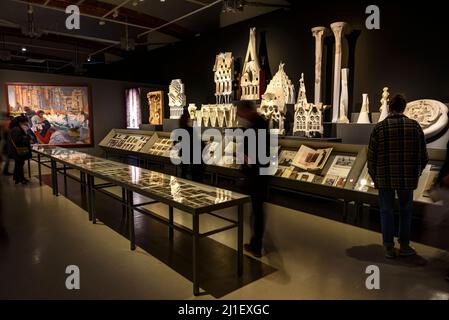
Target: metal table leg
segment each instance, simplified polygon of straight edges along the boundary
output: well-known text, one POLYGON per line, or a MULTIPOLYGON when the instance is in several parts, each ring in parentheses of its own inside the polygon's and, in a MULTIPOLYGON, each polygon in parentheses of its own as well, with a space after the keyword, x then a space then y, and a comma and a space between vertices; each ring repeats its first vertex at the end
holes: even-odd
POLYGON ((80 171, 80 180, 81 196, 82 206, 85 207, 86 205, 86 175, 85 173, 80 171))
POLYGON ((169 225, 170 223, 169 230, 169 239, 172 240, 173 240, 174 236, 174 231, 173 226, 174 222, 173 207, 169 205, 169 225))
POLYGON ((63 167, 63 171, 64 185, 64 193, 66 197, 67 195, 67 169, 66 165, 64 163, 63 167))
POLYGON ((243 220, 244 214, 244 209, 243 205, 239 205, 238 208, 238 240, 237 244, 238 248, 237 271, 239 277, 242 276, 243 272, 243 243, 244 225, 243 220))
POLYGON ((42 186, 42 178, 41 161, 41 155, 39 154, 37 154, 38 171, 39 185, 42 186))
POLYGON ((58 185, 57 169, 57 165, 55 160, 51 160, 51 168, 52 174, 51 172, 52 177, 52 181, 53 195, 58 196, 59 196, 58 185))
POLYGON ((122 220, 126 220, 127 216, 127 200, 125 187, 124 189, 122 186, 121 190, 122 188, 122 220))
POLYGON ((127 198, 128 218, 129 233, 130 241, 130 246, 131 250, 135 250, 136 249, 135 240, 134 219, 133 198, 133 192, 129 190, 127 190, 127 198))
POLYGON ((93 183, 92 180, 93 180, 92 176, 88 174, 87 177, 87 201, 88 213, 89 221, 92 221, 92 187, 93 183))
POLYGON ((95 191, 94 178, 92 175, 91 180, 92 185, 91 190, 91 213, 92 223, 95 224, 96 224, 97 219, 96 218, 96 214, 95 195, 96 197, 95 191))
POLYGON ((198 274, 199 264, 198 260, 199 252, 199 215, 195 213, 192 217, 193 217, 193 255, 192 259, 193 261, 192 265, 193 267, 192 273, 193 271, 193 293, 196 297, 200 294, 200 290, 198 274))
POLYGON ((31 161, 32 160, 28 159, 28 176, 31 180, 31 161))

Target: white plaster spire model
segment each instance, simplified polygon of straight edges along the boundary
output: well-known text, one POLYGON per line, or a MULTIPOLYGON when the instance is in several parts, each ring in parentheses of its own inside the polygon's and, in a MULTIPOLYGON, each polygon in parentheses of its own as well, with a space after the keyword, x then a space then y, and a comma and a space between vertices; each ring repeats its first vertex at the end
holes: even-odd
POLYGON ((348 77, 349 69, 345 68, 341 70, 341 86, 340 107, 340 117, 338 122, 341 123, 349 123, 348 114, 348 77))
POLYGON ((335 38, 335 46, 334 69, 334 76, 333 99, 333 103, 332 122, 335 123, 339 120, 340 95, 341 74, 342 54, 342 38, 344 34, 347 23, 343 22, 336 22, 331 24, 331 28, 334 34, 335 38))
POLYGON ((367 124, 371 123, 369 117, 369 101, 368 94, 364 94, 362 95, 363 99, 361 110, 359 115, 357 123, 360 124, 367 124))
POLYGON ((186 105, 186 96, 184 90, 184 85, 180 79, 176 79, 171 81, 168 94, 170 111, 170 119, 180 119, 183 113, 184 108, 186 105))
POLYGON ((260 100, 260 75, 261 69, 257 53, 256 46, 256 28, 251 28, 248 47, 244 62, 240 84, 242 91, 241 100, 260 100))
POLYGON ((389 111, 388 105, 389 99, 389 91, 388 93, 389 88, 388 87, 384 87, 383 90, 381 102, 381 106, 380 108, 381 114, 378 122, 380 122, 384 120, 388 117, 389 111))
POLYGON ((293 133, 302 132, 307 137, 311 137, 314 133, 323 134, 322 115, 322 110, 323 106, 322 103, 315 104, 311 103, 308 103, 304 79, 304 75, 302 72, 300 81, 300 85, 297 102, 295 105, 295 109, 294 122, 293 133))
POLYGON ((215 97, 216 95, 216 104, 225 104, 230 103, 232 94, 232 83, 234 79, 234 60, 232 52, 226 52, 224 53, 219 53, 216 57, 215 63, 213 69, 214 75, 214 79, 216 86, 215 97))
POLYGON ((299 92, 298 95, 297 104, 306 104, 308 103, 306 93, 306 91, 304 79, 304 73, 301 73, 300 84, 299 92))
POLYGON ((295 94, 293 85, 285 72, 283 63, 280 63, 278 71, 270 82, 265 93, 262 97, 261 105, 258 111, 270 122, 270 129, 278 130, 278 134, 285 134, 284 125, 284 120, 286 112, 286 104, 294 104, 294 98, 295 94))
POLYGON ((315 92, 314 100, 315 104, 322 102, 321 97, 321 89, 322 67, 322 61, 323 45, 324 37, 326 34, 328 29, 324 27, 320 26, 319 27, 315 27, 311 29, 313 35, 315 39, 315 92))

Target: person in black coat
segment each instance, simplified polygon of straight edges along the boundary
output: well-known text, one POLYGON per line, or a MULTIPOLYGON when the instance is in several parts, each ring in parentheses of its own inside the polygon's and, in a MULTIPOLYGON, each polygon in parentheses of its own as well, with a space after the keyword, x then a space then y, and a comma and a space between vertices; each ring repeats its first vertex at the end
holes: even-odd
MULTIPOLYGON (((267 191, 267 183, 266 176, 261 174, 261 169, 270 165, 269 163, 267 164, 260 163, 259 158, 251 159, 254 155, 249 152, 249 144, 254 143, 245 138, 244 143, 245 164, 242 167, 242 171, 245 177, 245 193, 251 196, 252 206, 252 235, 250 243, 244 245, 244 250, 258 258, 262 257, 263 239, 265 228, 265 215, 263 205, 266 199, 267 191)), ((265 147, 265 152, 268 153, 270 141, 269 140, 269 130, 267 120, 257 113, 255 104, 251 101, 239 101, 237 104, 237 113, 240 125, 244 130, 253 130, 256 134, 256 153, 258 156, 260 143, 258 133, 260 131, 265 131, 266 140, 264 141, 265 147)))
POLYGON ((25 184, 29 182, 24 175, 24 165, 26 160, 31 158, 31 147, 30 143, 31 139, 27 132, 29 128, 28 120, 25 116, 20 116, 15 118, 11 123, 8 142, 10 147, 8 149, 10 158, 15 160, 15 163, 13 177, 16 184, 20 183, 25 184), (28 152, 22 152, 23 148, 28 149, 28 152))

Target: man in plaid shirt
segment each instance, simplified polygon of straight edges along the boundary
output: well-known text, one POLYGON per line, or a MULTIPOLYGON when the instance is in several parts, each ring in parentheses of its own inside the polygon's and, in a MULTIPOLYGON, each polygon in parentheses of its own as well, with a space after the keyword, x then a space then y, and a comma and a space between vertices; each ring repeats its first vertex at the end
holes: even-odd
POLYGON ((428 161, 425 137, 420 125, 415 121, 403 115, 406 105, 405 97, 397 95, 389 102, 389 116, 383 121, 376 125, 371 135, 368 153, 368 170, 379 192, 379 199, 383 240, 387 258, 396 258, 396 252, 394 246, 394 211, 395 195, 397 194, 399 200, 400 214, 399 232, 400 256, 408 256, 415 255, 416 251, 410 246, 410 239, 411 219, 413 208, 413 192, 417 187, 419 178, 428 161))

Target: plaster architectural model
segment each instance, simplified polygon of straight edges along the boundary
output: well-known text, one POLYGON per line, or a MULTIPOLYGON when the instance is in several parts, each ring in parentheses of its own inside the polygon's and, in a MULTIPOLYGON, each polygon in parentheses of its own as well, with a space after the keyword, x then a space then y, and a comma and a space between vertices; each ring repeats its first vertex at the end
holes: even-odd
POLYGON ((315 92, 314 100, 315 104, 321 103, 321 89, 322 67, 323 41, 325 36, 327 32, 327 28, 321 26, 317 27, 311 29, 312 33, 315 39, 315 92))
POLYGON ((260 77, 261 69, 257 53, 256 46, 256 29, 251 27, 248 47, 246 55, 244 62, 240 84, 242 92, 241 100, 260 100, 260 77))
POLYGON ((226 128, 236 127, 236 106, 229 104, 212 104, 210 105, 202 105, 202 108, 199 110, 195 110, 195 116, 198 125, 206 127, 215 127, 226 128))
POLYGON ((388 87, 384 87, 383 90, 380 110, 381 114, 379 119, 378 122, 380 122, 384 120, 388 117, 389 111, 388 105, 389 99, 389 91, 388 93, 389 88, 388 87))
POLYGON ((169 88, 168 98, 169 98, 170 115, 170 119, 180 119, 183 113, 184 108, 186 105, 186 96, 184 90, 184 85, 180 79, 176 79, 171 81, 169 88))
POLYGON ((341 80, 340 78, 341 74, 342 52, 342 38, 344 34, 344 30, 347 25, 345 22, 336 22, 331 24, 331 28, 335 37, 335 46, 334 69, 334 78, 333 97, 333 101, 332 122, 337 122, 339 118, 340 96, 340 88, 341 80))
POLYGON ((304 82, 304 74, 302 74, 300 81, 300 87, 298 95, 297 103, 295 105, 294 126, 293 131, 294 133, 298 132, 302 132, 306 137, 310 137, 314 134, 323 134, 322 115, 322 111, 323 107, 322 103, 315 104, 309 103, 308 104, 304 82))
POLYGON ((286 104, 294 104, 294 87, 284 70, 284 64, 280 63, 278 71, 270 82, 265 93, 262 97, 261 107, 257 110, 270 122, 270 129, 278 130, 279 135, 285 134, 284 124, 284 120, 286 112, 286 104))
POLYGON ((423 100, 419 100, 408 103, 404 113, 406 116, 417 121, 421 126, 426 137, 428 138, 436 135, 446 128, 448 123, 448 107, 441 102, 435 100, 425 99, 423 100))
POLYGON ((368 124, 370 123, 369 114, 369 101, 368 94, 364 94, 362 95, 363 99, 361 110, 359 115, 357 123, 360 124, 368 124))
POLYGON ((162 125, 164 114, 163 110, 164 108, 164 100, 163 91, 156 91, 152 92, 148 92, 147 96, 149 108, 149 124, 154 125, 162 125))
POLYGON ((216 86, 215 97, 216 95, 216 103, 219 104, 225 103, 224 104, 230 103, 232 94, 232 88, 234 77, 234 59, 231 52, 226 52, 224 53, 219 53, 216 58, 213 70, 214 72, 214 79, 216 86))
POLYGON ((196 106, 194 103, 190 103, 188 106, 188 110, 189 114, 191 120, 195 120, 196 118, 197 107, 196 106))
POLYGON ((340 112, 339 123, 348 123, 350 122, 348 118, 348 100, 349 102, 348 95, 348 79, 349 69, 346 68, 341 70, 341 85, 340 106, 340 112))

